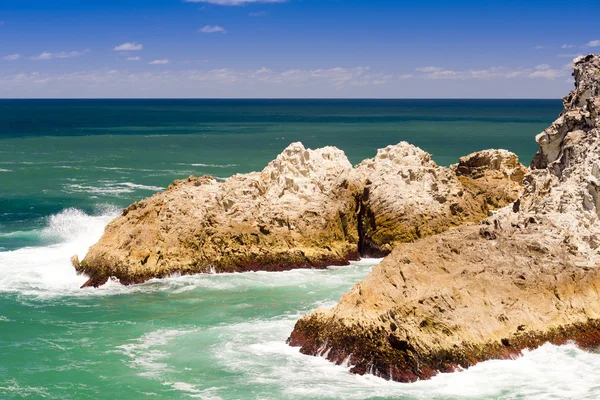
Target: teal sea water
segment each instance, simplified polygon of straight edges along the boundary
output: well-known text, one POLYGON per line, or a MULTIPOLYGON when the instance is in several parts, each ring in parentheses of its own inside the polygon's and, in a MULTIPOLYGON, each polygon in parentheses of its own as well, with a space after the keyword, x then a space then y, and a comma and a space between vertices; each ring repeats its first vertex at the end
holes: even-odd
POLYGON ((427 382, 401 384, 370 376, 349 375, 347 365, 335 366, 320 358, 305 356, 284 343, 298 317, 317 307, 332 305, 379 261, 366 259, 348 266, 319 270, 173 277, 127 288, 112 282, 99 289, 77 289, 86 279, 75 274, 68 260, 75 253, 81 257, 101 235, 104 227, 124 207, 165 187, 175 179, 208 173, 222 179, 235 174, 261 169, 292 141, 301 141, 309 148, 332 145, 342 148, 354 164, 375 154, 376 149, 405 140, 430 152, 438 163, 447 166, 471 151, 502 147, 516 152, 527 165, 537 148, 533 137, 555 119, 562 107, 558 100, 0 100, 0 399, 183 399, 511 399, 600 398, 600 388, 594 377, 600 366, 600 355, 582 352, 573 346, 544 346, 513 361, 490 361, 461 372, 440 375, 427 382))

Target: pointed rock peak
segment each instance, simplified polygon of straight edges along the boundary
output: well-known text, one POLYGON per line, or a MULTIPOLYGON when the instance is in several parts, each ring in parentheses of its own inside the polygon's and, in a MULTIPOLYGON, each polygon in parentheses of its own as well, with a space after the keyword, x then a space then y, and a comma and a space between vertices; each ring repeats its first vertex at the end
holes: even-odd
POLYGON ((303 142, 294 142, 290 144, 282 151, 283 152, 279 155, 288 155, 297 154, 305 151, 306 149, 302 143, 303 142))
POLYGON ((600 96, 600 55, 596 54, 588 54, 590 55, 578 57, 573 63, 574 70, 572 75, 575 77, 575 89, 569 95, 564 98, 565 111, 575 108, 584 107, 587 100, 591 97, 595 97, 600 96))
POLYGON ((404 141, 402 141, 395 145, 390 145, 384 148, 378 150, 376 155, 373 159, 368 159, 359 164, 356 168, 365 167, 372 167, 386 165, 393 167, 403 166, 435 168, 437 165, 431 158, 431 154, 428 153, 419 148, 404 141))
POLYGON ((277 172, 277 174, 286 174, 306 176, 308 171, 315 171, 322 170, 324 174, 327 171, 337 171, 336 174, 350 171, 352 167, 344 152, 336 147, 329 146, 313 150, 305 148, 301 142, 294 142, 287 147, 272 161, 264 168, 263 173, 268 173, 277 172))

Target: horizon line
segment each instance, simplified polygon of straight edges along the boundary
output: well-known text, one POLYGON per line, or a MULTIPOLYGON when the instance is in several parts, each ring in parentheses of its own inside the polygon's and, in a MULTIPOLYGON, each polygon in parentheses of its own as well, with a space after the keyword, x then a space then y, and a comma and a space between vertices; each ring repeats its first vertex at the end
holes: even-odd
POLYGON ((562 100, 562 97, 555 98, 553 97, 0 97, 0 101, 5 100, 562 100))

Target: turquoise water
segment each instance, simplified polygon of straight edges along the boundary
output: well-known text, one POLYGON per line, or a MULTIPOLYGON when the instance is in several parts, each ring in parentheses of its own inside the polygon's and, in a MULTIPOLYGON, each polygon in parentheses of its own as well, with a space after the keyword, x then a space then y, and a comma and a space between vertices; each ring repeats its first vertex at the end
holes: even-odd
POLYGON ((546 127, 561 110, 560 101, 472 100, 347 100, 265 100, 27 101, 0 100, 0 399, 38 398, 59 399, 170 399, 189 398, 216 399, 391 399, 509 399, 600 398, 600 389, 593 378, 600 365, 600 356, 568 346, 545 346, 514 361, 488 361, 464 372, 440 375, 431 381, 403 384, 348 374, 348 366, 334 366, 320 358, 304 356, 284 343, 298 317, 319 306, 331 306, 379 261, 367 259, 348 267, 280 272, 173 277, 126 288, 111 282, 98 290, 78 288, 86 279, 75 274, 68 260, 73 253, 82 256, 101 235, 105 224, 125 206, 167 186, 172 180, 190 175, 212 174, 223 179, 234 173, 259 170, 291 142, 300 140, 310 148, 333 144, 344 150, 354 164, 375 154, 376 149, 405 139, 431 152, 438 163, 448 165, 471 151, 500 146, 516 152, 527 163, 537 149, 532 137, 546 127))

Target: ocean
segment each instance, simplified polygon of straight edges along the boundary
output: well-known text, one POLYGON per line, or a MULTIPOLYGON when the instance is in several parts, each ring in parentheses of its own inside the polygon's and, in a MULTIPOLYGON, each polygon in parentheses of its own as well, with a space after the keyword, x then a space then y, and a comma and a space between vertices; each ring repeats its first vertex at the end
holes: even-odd
POLYGON ((546 345, 515 360, 490 361, 461 372, 439 375, 429 381, 404 384, 349 374, 347 365, 335 366, 320 358, 305 356, 284 343, 298 318, 316 307, 331 306, 380 261, 370 259, 331 269, 172 277, 126 288, 111 281, 99 289, 78 289, 87 278, 76 275, 68 259, 74 254, 83 257, 89 246, 99 239, 105 225, 127 205, 166 188, 174 179, 209 174, 223 180, 236 173, 260 170, 291 142, 300 141, 311 148, 333 145, 344 150, 353 164, 375 155, 377 149, 404 140, 430 151, 438 165, 457 163, 459 157, 484 148, 504 148, 516 152, 526 165, 538 148, 533 137, 550 124, 562 110, 561 100, 0 100, 0 399, 143 399, 513 399, 600 398, 600 387, 593 377, 600 367, 600 354, 583 352, 575 347, 546 345))

